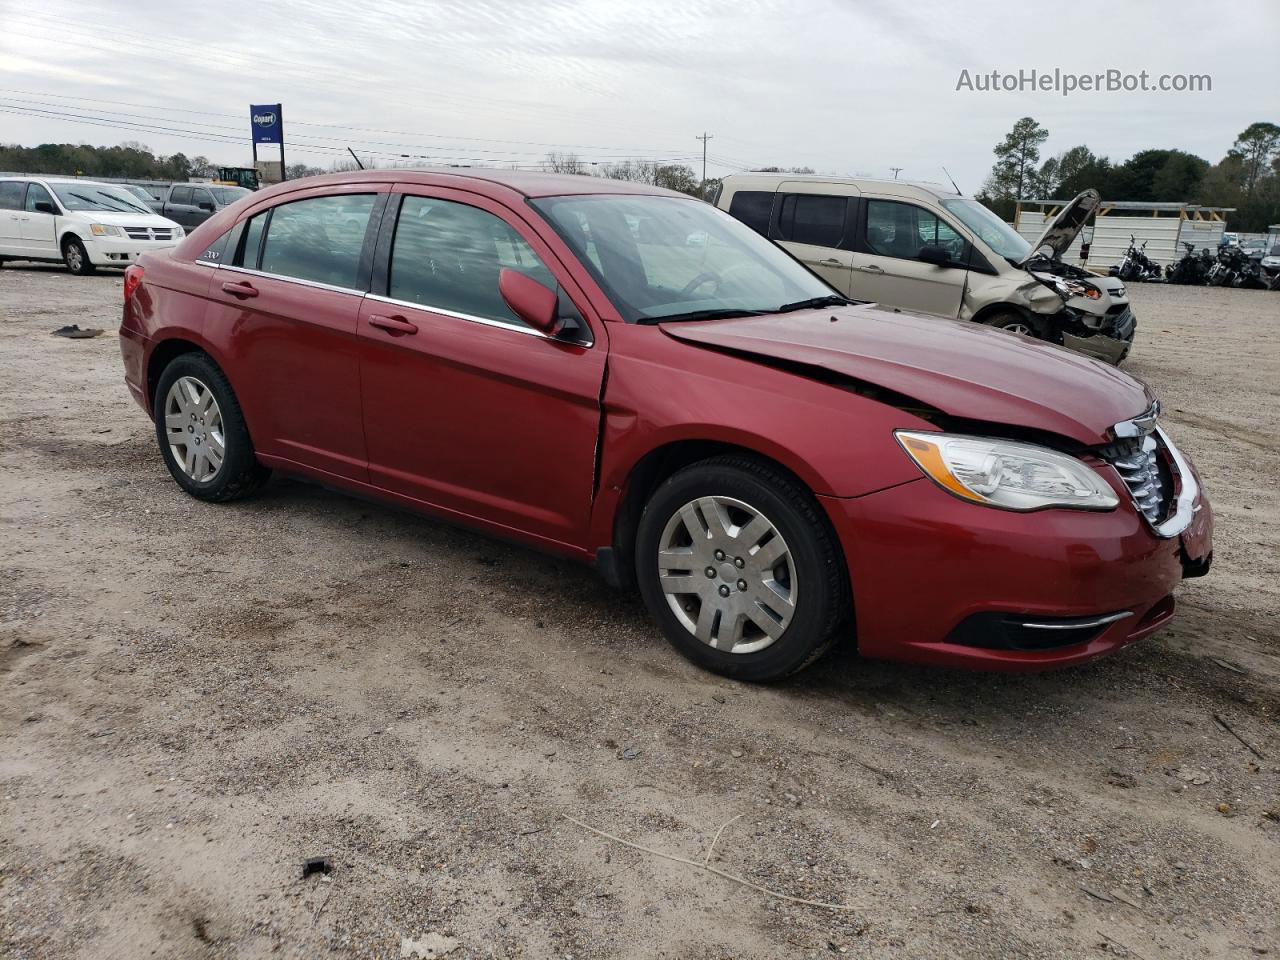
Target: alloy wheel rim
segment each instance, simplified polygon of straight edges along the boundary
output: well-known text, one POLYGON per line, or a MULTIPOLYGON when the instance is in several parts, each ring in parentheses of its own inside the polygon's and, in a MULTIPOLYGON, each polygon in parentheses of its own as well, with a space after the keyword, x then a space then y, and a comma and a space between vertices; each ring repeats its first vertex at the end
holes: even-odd
POLYGON ((218 403, 209 387, 195 377, 183 376, 174 382, 167 393, 164 406, 164 417, 166 437, 175 462, 189 478, 201 483, 213 480, 221 469, 225 456, 225 439, 222 416, 218 403))
POLYGON ((668 605, 681 624, 699 641, 719 651, 742 655, 762 650, 779 640, 793 619, 797 600, 797 581, 791 552, 779 529, 761 512, 743 501, 723 496, 702 497, 684 504, 668 521, 661 536, 656 559, 660 586, 668 605))
POLYGON ((1004 329, 1014 333, 1020 334, 1026 336, 1032 336, 1031 328, 1027 324, 1020 322, 1015 322, 1005 326, 1004 329))
POLYGON ((79 270, 82 265, 82 258, 79 249, 73 244, 68 247, 67 255, 68 263, 72 270, 79 270))

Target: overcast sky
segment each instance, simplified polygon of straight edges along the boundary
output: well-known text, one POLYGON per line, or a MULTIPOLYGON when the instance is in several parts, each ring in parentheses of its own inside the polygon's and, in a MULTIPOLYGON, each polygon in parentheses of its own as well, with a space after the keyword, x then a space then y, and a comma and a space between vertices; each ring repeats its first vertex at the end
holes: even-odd
POLYGON ((708 131, 711 176, 763 164, 808 165, 822 172, 885 176, 898 166, 904 179, 942 180, 944 164, 966 192, 976 191, 992 162, 991 148, 1020 116, 1032 115, 1051 131, 1044 157, 1081 143, 1118 161, 1145 147, 1178 147, 1217 162, 1243 127, 1256 120, 1280 121, 1280 2, 1244 0, 1230 4, 1069 0, 1059 4, 874 0, 402 0, 179 3, 156 0, 96 0, 94 4, 0 0, 0 141, 117 143, 137 139, 161 153, 183 152, 234 165, 249 162, 248 103, 282 102, 289 160, 327 167, 349 143, 359 153, 411 154, 458 162, 536 163, 551 148, 600 162, 631 156, 701 164, 700 132, 708 131), (957 92, 960 74, 1032 69, 1093 73, 1109 70, 1212 75, 1212 93, 957 92))

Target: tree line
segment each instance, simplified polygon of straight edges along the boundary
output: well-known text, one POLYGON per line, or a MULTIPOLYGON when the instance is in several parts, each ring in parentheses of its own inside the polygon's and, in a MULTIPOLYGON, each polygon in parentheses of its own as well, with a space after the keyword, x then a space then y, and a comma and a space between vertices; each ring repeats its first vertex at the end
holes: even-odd
POLYGON ((994 150, 996 161, 977 198, 1007 220, 1012 220, 1017 201, 1033 199, 1069 199, 1088 187, 1096 188, 1106 201, 1186 202, 1237 209, 1226 217, 1234 230, 1260 233, 1280 220, 1280 126, 1267 122, 1255 122, 1242 131, 1217 164, 1179 149, 1145 149, 1119 163, 1093 153, 1087 145, 1077 145, 1041 161, 1041 149, 1050 132, 1030 116, 1019 119, 994 150))

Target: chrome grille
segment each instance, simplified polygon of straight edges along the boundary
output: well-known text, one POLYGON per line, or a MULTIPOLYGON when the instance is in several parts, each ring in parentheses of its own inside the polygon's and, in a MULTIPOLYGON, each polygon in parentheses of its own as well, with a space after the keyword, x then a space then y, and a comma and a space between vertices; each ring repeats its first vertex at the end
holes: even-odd
POLYGON ((130 239, 145 240, 165 240, 172 239, 173 235, 173 230, 169 228, 124 227, 124 232, 130 239))
POLYGON ((1115 468, 1126 485, 1138 508, 1152 525, 1160 523, 1168 513, 1173 490, 1172 478, 1161 462, 1161 447, 1157 433, 1144 436, 1120 439, 1098 452, 1115 468))

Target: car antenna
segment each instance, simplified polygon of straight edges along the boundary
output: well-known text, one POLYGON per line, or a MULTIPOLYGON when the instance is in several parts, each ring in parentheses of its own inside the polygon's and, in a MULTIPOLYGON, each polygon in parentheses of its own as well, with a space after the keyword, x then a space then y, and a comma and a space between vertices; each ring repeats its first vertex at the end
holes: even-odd
POLYGON ((943 172, 947 175, 948 179, 951 183, 956 193, 963 196, 962 192, 956 184, 954 180, 944 166, 942 166, 943 172))
POLYGON ((351 155, 357 164, 360 170, 364 170, 365 169, 362 163, 352 149, 353 148, 347 147, 348 151, 351 155))

